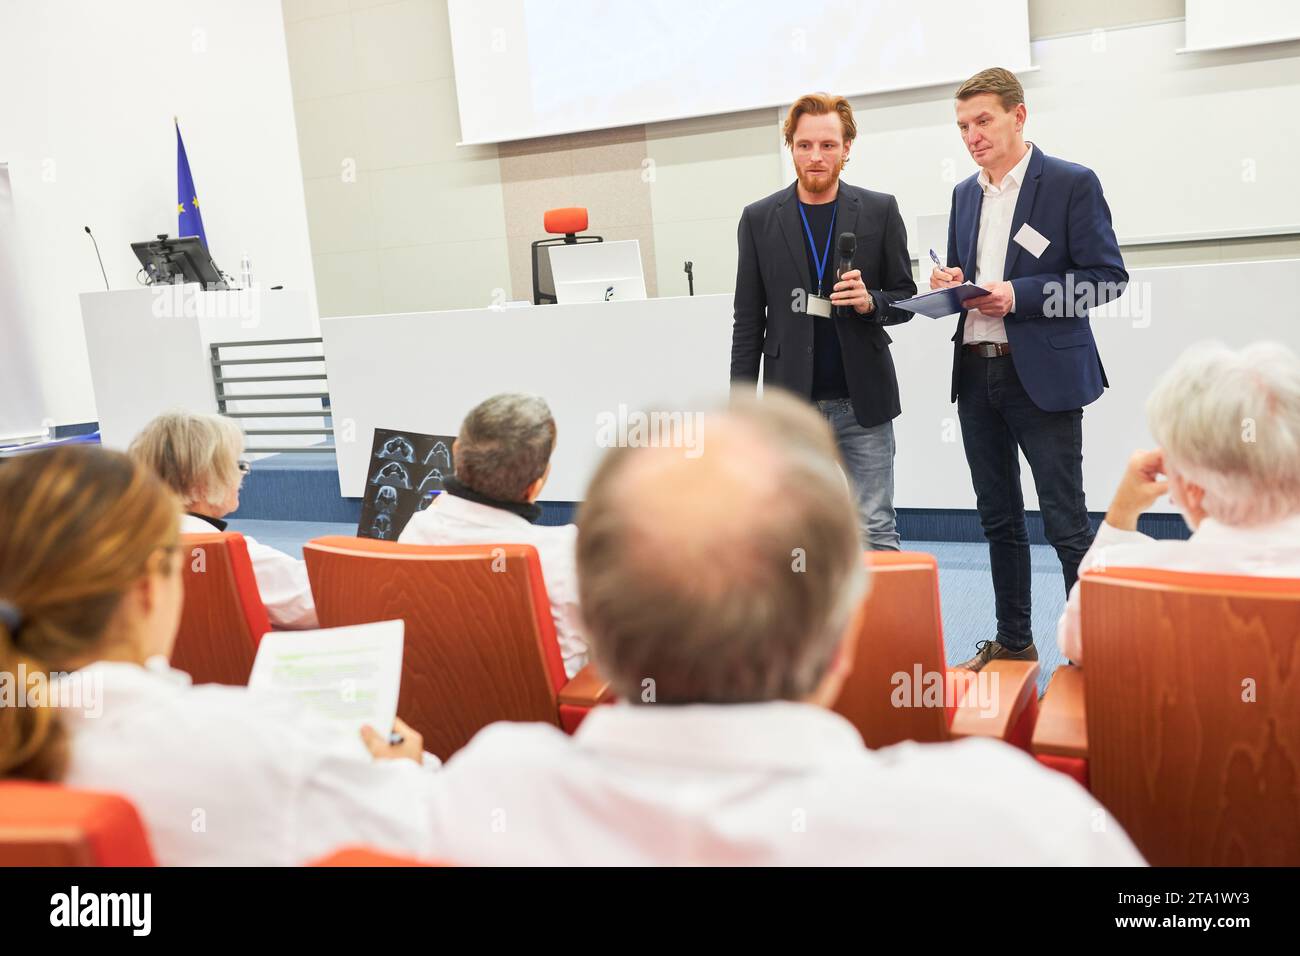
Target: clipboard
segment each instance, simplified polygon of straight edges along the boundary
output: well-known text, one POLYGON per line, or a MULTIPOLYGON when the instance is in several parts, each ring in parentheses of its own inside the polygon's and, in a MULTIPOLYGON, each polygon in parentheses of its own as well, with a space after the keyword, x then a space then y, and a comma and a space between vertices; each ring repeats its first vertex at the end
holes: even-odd
POLYGON ((892 303, 893 307, 935 318, 941 318, 964 311, 964 301, 990 294, 988 290, 969 282, 960 285, 944 289, 935 290, 928 293, 892 303))

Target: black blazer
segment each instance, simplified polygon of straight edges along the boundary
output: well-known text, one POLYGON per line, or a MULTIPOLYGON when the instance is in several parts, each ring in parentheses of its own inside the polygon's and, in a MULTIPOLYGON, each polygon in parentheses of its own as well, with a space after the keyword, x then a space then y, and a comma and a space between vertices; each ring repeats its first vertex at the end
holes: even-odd
MULTIPOLYGON (((813 318, 795 309, 809 283, 803 231, 794 184, 744 208, 738 228, 738 269, 736 278, 730 378, 733 382, 758 381, 760 356, 764 356, 764 385, 783 387, 810 399, 812 392, 813 362, 813 318)), ((853 265, 859 269, 876 306, 870 315, 834 320, 841 346, 847 384, 858 424, 868 428, 894 419, 901 411, 895 370, 888 348, 891 339, 883 327, 908 321, 914 313, 893 308, 892 303, 916 295, 905 230, 895 197, 840 182, 838 195, 839 211, 836 233, 851 230, 858 237, 853 265)))

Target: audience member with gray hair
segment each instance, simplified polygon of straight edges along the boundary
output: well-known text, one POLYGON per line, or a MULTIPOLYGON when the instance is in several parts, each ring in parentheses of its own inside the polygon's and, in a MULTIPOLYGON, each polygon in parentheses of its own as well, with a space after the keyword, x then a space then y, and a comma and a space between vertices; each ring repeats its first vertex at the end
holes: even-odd
POLYGON ((566 674, 571 678, 587 663, 587 646, 579 619, 574 565, 575 525, 549 526, 538 524, 542 511, 536 502, 550 472, 550 460, 557 438, 556 425, 547 403, 540 397, 522 394, 496 394, 477 405, 465 416, 452 449, 454 476, 444 479, 444 490, 425 511, 415 513, 398 539, 403 543, 453 545, 484 543, 533 545, 538 551, 566 674))
POLYGON ((868 750, 853 725, 829 709, 852 667, 867 576, 860 550, 856 511, 828 424, 808 404, 770 388, 760 400, 738 397, 728 412, 706 418, 707 451, 695 458, 671 447, 615 448, 598 467, 580 511, 577 550, 579 590, 595 663, 610 681, 620 701, 593 709, 573 737, 544 724, 498 723, 484 729, 443 767, 429 811, 437 855, 464 864, 613 865, 1140 864, 1142 860, 1120 828, 1073 782, 1003 743, 980 740, 868 750))
MULTIPOLYGON (((172 411, 160 415, 147 424, 130 444, 129 455, 159 476, 179 497, 184 509, 180 531, 187 534, 220 532, 227 529, 226 515, 238 509, 242 482, 250 467, 243 459, 244 434, 236 420, 217 415, 172 411)), ((282 629, 316 628, 318 620, 305 562, 243 535, 261 598, 272 626, 282 629)))
MULTIPOLYGON (((1080 572, 1094 566, 1135 566, 1197 572, 1300 578, 1300 357, 1281 344, 1257 343, 1235 352, 1218 343, 1200 343, 1187 350, 1157 384, 1147 403, 1149 429, 1160 447, 1134 452, 1092 547, 1081 563, 1080 572), (1167 492, 1193 533, 1187 541, 1156 541, 1137 531, 1137 518, 1167 492)), ((1080 631, 1080 592, 1075 585, 1057 629, 1061 652, 1077 663, 1084 659, 1080 631)))

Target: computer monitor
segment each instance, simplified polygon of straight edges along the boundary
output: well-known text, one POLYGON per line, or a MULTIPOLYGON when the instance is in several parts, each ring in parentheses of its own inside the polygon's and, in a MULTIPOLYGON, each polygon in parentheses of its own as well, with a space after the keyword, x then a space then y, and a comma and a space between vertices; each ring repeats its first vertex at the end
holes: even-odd
POLYGON ((205 290, 224 290, 228 287, 202 240, 196 236, 170 238, 165 234, 160 234, 155 239, 131 244, 132 250, 144 268, 149 284, 168 284, 180 279, 184 282, 201 284, 205 290))
POLYGON ((599 301, 621 301, 647 298, 638 240, 617 241, 576 245, 552 246, 549 251, 558 304, 599 301))

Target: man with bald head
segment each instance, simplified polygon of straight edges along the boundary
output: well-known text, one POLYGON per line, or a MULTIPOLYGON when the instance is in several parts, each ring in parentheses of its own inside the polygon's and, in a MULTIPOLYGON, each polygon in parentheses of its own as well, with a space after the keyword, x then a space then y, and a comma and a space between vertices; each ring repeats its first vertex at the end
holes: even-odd
POLYGON ((580 603, 594 661, 611 683, 619 702, 594 709, 571 738, 549 724, 498 723, 483 730, 431 780, 435 854, 465 864, 691 865, 1039 864, 1140 864, 1141 859, 1115 822, 1067 777, 1042 768, 1023 753, 990 740, 867 751, 855 727, 828 709, 851 669, 867 575, 861 559, 855 508, 829 426, 808 403, 770 389, 762 399, 738 399, 728 412, 706 418, 707 444, 698 458, 672 448, 617 448, 600 463, 579 515, 577 555, 580 603), (981 826, 970 827, 970 809, 980 808, 981 826))

